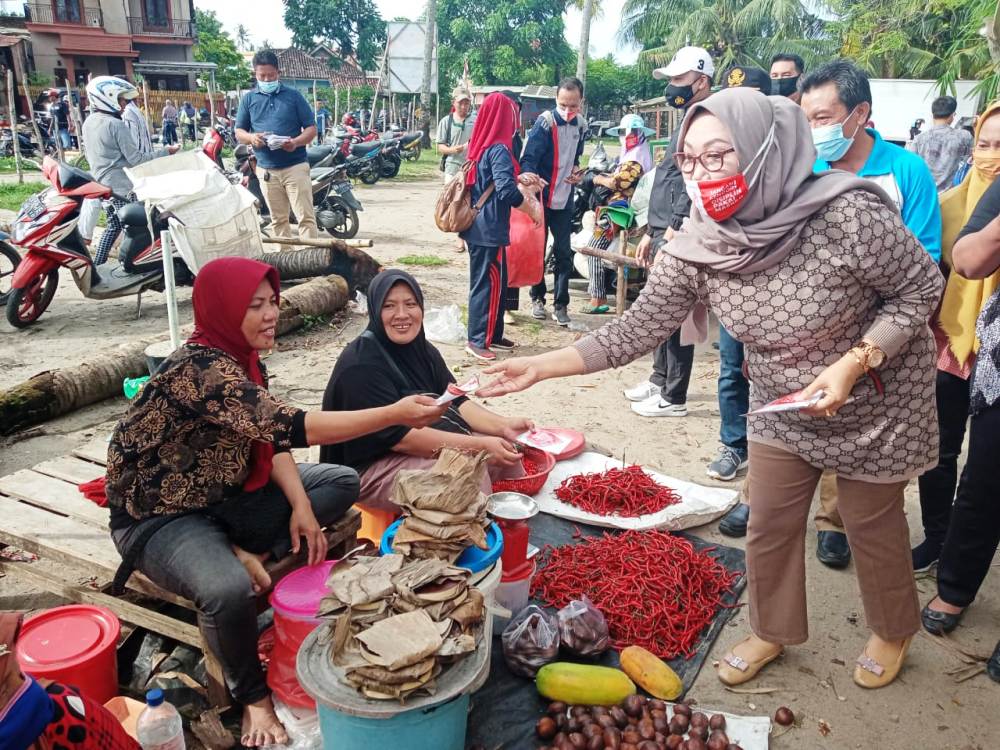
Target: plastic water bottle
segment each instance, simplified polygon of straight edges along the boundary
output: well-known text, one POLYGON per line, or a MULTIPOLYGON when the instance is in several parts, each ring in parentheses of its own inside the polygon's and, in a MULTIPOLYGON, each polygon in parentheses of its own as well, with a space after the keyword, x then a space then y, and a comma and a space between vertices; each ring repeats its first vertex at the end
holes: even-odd
POLYGON ((147 706, 140 715, 137 722, 137 733, 139 742, 143 750, 186 750, 181 716, 173 706, 164 700, 162 689, 152 689, 147 692, 146 697, 147 706))

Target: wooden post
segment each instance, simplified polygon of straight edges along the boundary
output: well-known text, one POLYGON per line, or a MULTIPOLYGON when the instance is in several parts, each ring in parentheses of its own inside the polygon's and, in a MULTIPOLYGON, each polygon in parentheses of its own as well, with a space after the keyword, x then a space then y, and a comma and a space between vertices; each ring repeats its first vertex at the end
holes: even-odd
POLYGON ((348 87, 347 94, 347 103, 346 108, 347 106, 346 112, 349 113, 351 112, 351 89, 352 88, 348 87))
POLYGON ((70 115, 73 123, 77 138, 78 152, 84 153, 82 129, 82 118, 77 105, 74 101, 72 94, 73 90, 70 87, 70 79, 66 78, 65 83, 69 100, 70 115))
MULTIPOLYGON (((36 139, 43 154, 45 142, 42 137, 34 112, 33 104, 27 79, 27 58, 22 44, 20 45, 17 53, 12 55, 15 63, 15 68, 20 68, 19 76, 22 82, 22 86, 28 109, 28 114, 36 139)), ((16 137, 16 129, 14 133, 16 137)))
MULTIPOLYGON (((628 286, 625 265, 617 265, 616 274, 616 314, 621 315, 624 313, 627 299, 627 290, 628 286)), ((623 229, 620 234, 620 246, 622 255, 627 257, 628 230, 623 229)))
MULTIPOLYGON (((317 117, 318 110, 317 89, 316 81, 314 78, 312 88, 313 108, 314 118, 317 117)), ((316 142, 320 144, 319 136, 319 132, 317 128, 316 142)), ((325 130, 325 123, 324 128, 325 130)))
POLYGON ((335 87, 334 90, 335 98, 334 102, 335 106, 334 111, 334 124, 340 123, 339 106, 339 87, 335 87))
POLYGON ((208 85, 210 122, 210 127, 214 128, 216 123, 216 119, 214 102, 215 84, 215 73, 213 69, 210 73, 208 85))
POLYGON ((149 108, 148 99, 148 85, 144 77, 142 83, 143 105, 143 112, 147 125, 150 135, 154 132, 153 123, 149 108))
POLYGON ((17 121, 16 108, 14 96, 13 72, 8 68, 6 81, 7 89, 7 98, 12 139, 12 145, 15 162, 15 167, 18 177, 18 182, 22 184, 24 180, 16 125, 17 121))

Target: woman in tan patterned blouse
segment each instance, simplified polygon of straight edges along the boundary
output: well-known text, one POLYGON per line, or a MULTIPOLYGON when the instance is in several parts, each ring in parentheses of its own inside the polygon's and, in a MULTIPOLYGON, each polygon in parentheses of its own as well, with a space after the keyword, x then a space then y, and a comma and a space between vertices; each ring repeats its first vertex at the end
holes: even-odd
POLYGON ((256 596, 271 583, 260 562, 297 552, 305 537, 309 565, 323 561, 327 550, 322 527, 339 519, 358 498, 359 480, 354 469, 326 464, 295 464, 289 449, 338 442, 401 424, 420 429, 438 420, 444 410, 427 397, 411 397, 386 407, 349 412, 306 412, 282 403, 267 391, 267 374, 257 352, 273 349, 278 315, 278 276, 269 265, 236 257, 214 260, 200 269, 194 289, 195 334, 165 361, 117 426, 109 447, 106 484, 112 537, 124 561, 115 583, 121 585, 135 567, 161 586, 194 602, 207 643, 222 665, 227 685, 236 700, 245 705, 242 742, 246 747, 285 743, 287 735, 276 717, 257 654, 256 596))
POLYGON ((781 654, 784 646, 803 643, 808 638, 804 566, 804 531, 814 490, 823 470, 835 470, 871 636, 855 668, 854 679, 862 687, 880 687, 894 680, 920 622, 902 499, 906 482, 935 463, 937 442, 934 390, 934 345, 927 321, 943 289, 940 273, 879 188, 844 172, 811 173, 814 154, 809 127, 799 108, 788 100, 730 88, 691 108, 674 153, 695 203, 690 220, 660 256, 638 301, 625 315, 569 348, 492 366, 499 380, 479 393, 488 396, 517 391, 546 378, 588 373, 629 363, 671 336, 697 301, 711 306, 727 330, 746 345, 753 408, 798 390, 825 394, 813 408, 754 416, 749 419, 751 518, 747 544, 751 634, 722 658, 718 675, 728 685, 746 682, 781 654), (874 380, 884 383, 884 396, 878 393, 874 380))

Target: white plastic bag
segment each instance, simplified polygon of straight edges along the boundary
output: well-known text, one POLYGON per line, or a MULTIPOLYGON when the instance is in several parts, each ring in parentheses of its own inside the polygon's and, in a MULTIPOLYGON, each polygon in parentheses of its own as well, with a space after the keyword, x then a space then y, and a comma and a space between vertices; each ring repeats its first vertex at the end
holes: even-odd
POLYGON ((511 672, 526 677, 533 678, 541 667, 557 659, 560 645, 559 627, 555 617, 546 613, 536 605, 529 605, 508 624, 502 635, 502 648, 506 663, 511 672))
POLYGON ((425 312, 423 324, 426 338, 437 343, 452 344, 463 344, 466 340, 466 328, 462 321, 461 309, 456 305, 452 304, 442 308, 434 308, 425 312))
POLYGON ((320 730, 318 715, 315 709, 287 706, 275 697, 273 701, 276 715, 288 734, 288 742, 283 745, 276 745, 266 746, 266 750, 323 750, 323 740, 320 730))

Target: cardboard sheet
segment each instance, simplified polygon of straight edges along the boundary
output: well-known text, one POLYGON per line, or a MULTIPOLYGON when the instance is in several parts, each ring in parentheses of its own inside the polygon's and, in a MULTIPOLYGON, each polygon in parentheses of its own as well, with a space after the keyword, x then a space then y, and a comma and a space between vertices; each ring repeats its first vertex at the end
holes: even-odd
POLYGON ((562 482, 573 475, 605 471, 611 468, 624 466, 621 461, 598 453, 585 452, 575 458, 557 463, 540 492, 534 498, 542 512, 574 522, 610 528, 643 530, 648 529, 680 530, 700 526, 724 515, 738 500, 738 493, 733 490, 703 486, 667 476, 652 468, 643 466, 644 470, 657 481, 671 488, 681 496, 681 502, 654 514, 636 517, 601 516, 586 512, 563 502, 556 497, 555 491, 562 482))

